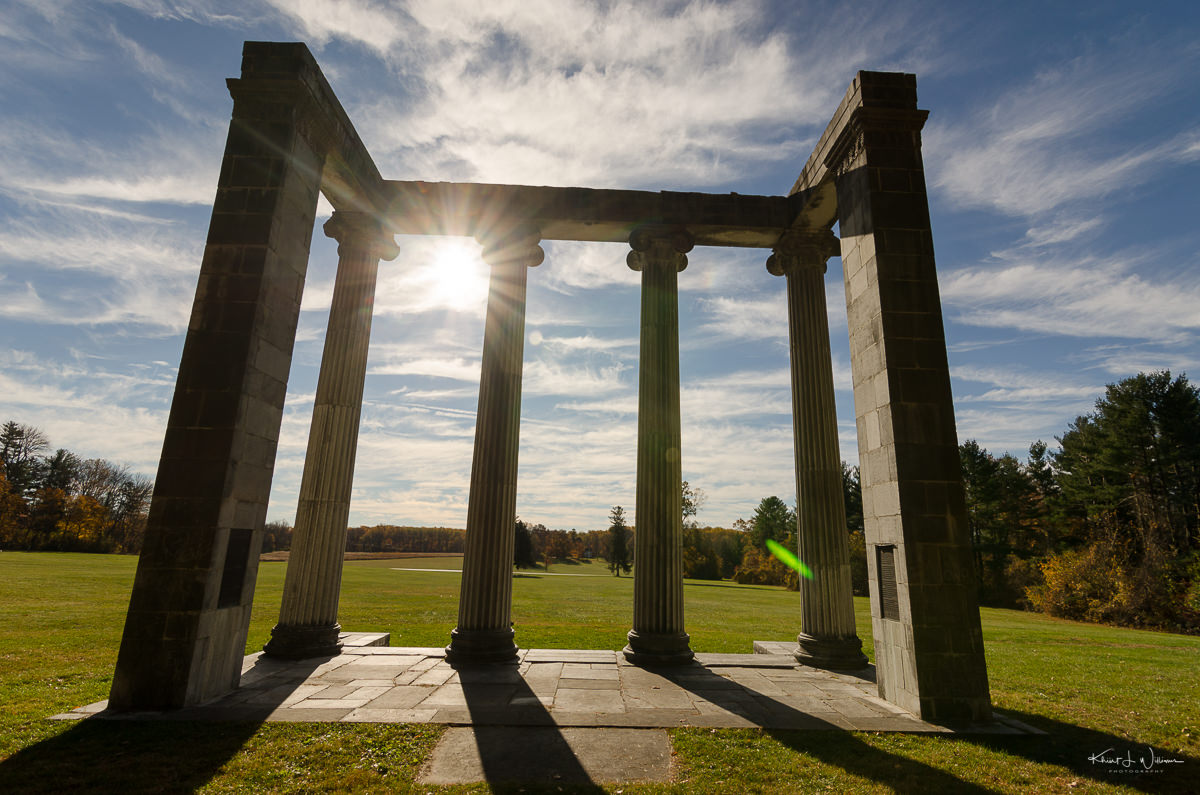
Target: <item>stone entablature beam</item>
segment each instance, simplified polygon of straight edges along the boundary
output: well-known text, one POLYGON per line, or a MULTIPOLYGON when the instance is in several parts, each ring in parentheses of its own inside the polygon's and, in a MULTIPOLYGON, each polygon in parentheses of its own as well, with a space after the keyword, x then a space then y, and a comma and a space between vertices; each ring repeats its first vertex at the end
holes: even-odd
POLYGON ((280 114, 295 114, 307 138, 318 143, 326 158, 321 178, 321 190, 336 210, 380 213, 387 205, 388 198, 381 175, 349 118, 307 47, 303 43, 248 42, 243 47, 241 78, 227 78, 227 85, 234 98, 252 101, 265 107, 275 106, 280 114))
POLYGON ((838 220, 838 204, 835 191, 833 170, 846 159, 844 148, 853 138, 847 135, 847 130, 868 122, 896 128, 911 127, 914 123, 919 131, 928 113, 917 109, 916 78, 913 74, 860 71, 854 79, 789 193, 791 197, 801 199, 797 226, 829 228, 838 220))
POLYGON ((515 207, 523 208, 523 220, 539 229, 542 239, 628 243, 633 229, 650 224, 684 229, 696 245, 772 248, 782 232, 797 225, 801 197, 645 191, 463 183, 386 181, 391 198, 388 220, 396 233, 472 236, 493 217, 515 207))

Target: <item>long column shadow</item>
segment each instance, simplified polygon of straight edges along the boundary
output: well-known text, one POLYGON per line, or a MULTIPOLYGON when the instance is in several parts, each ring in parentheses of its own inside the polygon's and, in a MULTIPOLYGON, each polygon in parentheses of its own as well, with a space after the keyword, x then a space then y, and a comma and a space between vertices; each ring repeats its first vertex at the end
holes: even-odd
POLYGON ((458 665, 456 669, 470 716, 476 744, 486 781, 495 792, 528 791, 531 785, 555 791, 560 784, 570 784, 572 792, 601 793, 605 790, 594 781, 578 758, 550 713, 521 675, 518 665, 458 665))
MULTIPOLYGON (((995 791, 919 761, 874 747, 841 727, 744 686, 699 665, 677 670, 654 670, 658 674, 702 698, 759 725, 788 726, 765 729, 766 733, 795 751, 813 756, 832 766, 888 786, 901 793, 953 792, 960 793, 987 793, 995 791), (825 731, 799 731, 803 729, 829 729, 825 731)), ((1147 793, 1195 793, 1200 758, 1158 748, 1103 732, 1030 714, 1001 709, 1002 714, 1048 734, 991 734, 964 726, 959 733, 937 735, 948 742, 968 744, 1042 764, 1060 766, 1087 781, 1127 787, 1147 793)))
POLYGON ((944 770, 873 747, 837 723, 834 718, 803 711, 718 674, 699 663, 678 669, 650 669, 655 673, 709 702, 758 726, 788 726, 788 729, 770 728, 763 731, 796 751, 814 756, 826 763, 887 786, 900 793, 954 792, 969 795, 983 795, 994 790, 966 781, 944 770))
POLYGON ((1099 783, 1123 786, 1143 792, 1193 794, 1200 791, 1200 757, 1167 750, 1131 739, 1033 714, 1003 709, 1003 714, 1046 732, 1047 736, 1013 736, 978 734, 955 734, 956 741, 1019 757, 1032 762, 1065 767, 1079 777, 1099 783))
MULTIPOLYGON (((215 710, 211 704, 161 712, 97 713, 53 737, 22 749, 0 763, 0 792, 41 793, 84 792, 192 792, 207 783, 239 751, 273 711, 287 698, 288 691, 305 680, 327 657, 295 663, 280 663, 263 659, 242 676, 252 678, 273 677, 279 685, 256 693, 255 703, 237 703, 215 710)), ((237 690, 228 701, 237 702, 237 690)))

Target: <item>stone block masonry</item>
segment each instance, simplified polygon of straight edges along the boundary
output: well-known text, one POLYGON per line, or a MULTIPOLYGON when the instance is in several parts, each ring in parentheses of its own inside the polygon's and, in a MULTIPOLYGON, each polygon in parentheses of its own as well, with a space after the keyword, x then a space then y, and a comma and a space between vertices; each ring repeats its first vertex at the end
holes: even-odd
MULTIPOLYGON (((815 577, 803 590, 801 632, 791 665, 855 668, 863 663, 850 599, 833 402, 820 269, 837 248, 830 228, 840 229, 864 503, 879 693, 891 703, 931 721, 987 721, 990 708, 920 147, 925 112, 917 109, 913 75, 859 72, 788 197, 384 181, 308 49, 302 44, 246 42, 241 77, 228 81, 234 104, 208 235, 109 703, 114 712, 195 706, 230 693, 238 686, 318 194, 331 202, 340 260, 297 519, 297 540, 271 654, 300 658, 338 653, 338 595, 369 331, 362 309, 370 300, 378 264, 396 233, 472 235, 482 243, 491 274, 458 620, 446 653, 452 663, 513 663, 521 659, 511 627, 511 568, 516 498, 527 269, 543 259, 539 241, 562 239, 629 243, 629 265, 642 272, 636 520, 639 531, 633 615, 624 662, 693 670, 683 612, 677 280, 693 245, 773 248, 771 271, 787 279, 793 396, 801 557, 812 561, 815 577)), ((347 663, 322 692, 308 691, 289 719, 377 709, 393 715, 418 707, 407 692, 373 706, 391 665, 347 663)), ((713 725, 742 725, 737 700, 721 701, 727 679, 708 677, 712 693, 689 703, 713 725)), ((621 701, 624 726, 661 718, 666 702, 650 688, 621 701)), ((564 704, 617 705, 610 685, 564 688, 564 704)), ((443 671, 432 662, 404 686, 422 687, 443 671)), ((776 694, 786 688, 751 671, 743 677, 776 694)), ((437 709, 454 711, 459 694, 448 688, 437 709)), ((822 725, 858 726, 847 712, 822 725)), ((652 676, 625 665, 631 683, 652 676)), ((533 685, 519 699, 544 698, 533 685)))

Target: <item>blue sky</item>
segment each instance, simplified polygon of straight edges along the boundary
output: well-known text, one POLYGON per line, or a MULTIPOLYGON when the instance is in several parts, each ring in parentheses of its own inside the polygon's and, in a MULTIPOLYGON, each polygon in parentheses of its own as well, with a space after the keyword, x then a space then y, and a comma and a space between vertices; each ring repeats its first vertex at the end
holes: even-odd
MULTIPOLYGON (((1183 2, 934 3, 676 2, 261 0, 3 1, 0 13, 0 415, 43 428, 54 444, 154 474, 202 251, 231 104, 223 79, 237 75, 243 39, 307 41, 386 178, 776 194, 787 192, 857 69, 913 71, 925 110, 924 151, 960 438, 1021 456, 1037 438, 1050 442, 1111 383, 1141 370, 1168 368, 1200 378, 1200 240, 1197 183, 1200 167, 1200 6, 1183 2)), ((381 268, 351 522, 464 526, 487 276, 472 240, 400 237, 401 255, 381 268)), ((635 503, 638 282, 619 245, 546 243, 546 263, 530 273, 518 509, 522 518, 554 527, 603 528, 610 505, 635 503)), ((726 527, 772 493, 794 501, 784 283, 765 271, 766 252, 697 247, 680 277, 683 475, 708 495, 699 520, 726 527)), ((336 258, 335 247, 317 231, 313 245, 269 513, 271 519, 293 519, 336 258)), ((840 260, 832 259, 827 289, 843 457, 857 461, 840 260)))

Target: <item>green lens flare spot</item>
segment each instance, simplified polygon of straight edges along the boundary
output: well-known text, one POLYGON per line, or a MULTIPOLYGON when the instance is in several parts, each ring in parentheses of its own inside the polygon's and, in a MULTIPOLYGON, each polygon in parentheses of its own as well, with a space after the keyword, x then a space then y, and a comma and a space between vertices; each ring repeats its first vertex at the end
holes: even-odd
POLYGON ((795 570, 806 579, 812 579, 813 575, 810 569, 792 552, 777 542, 771 539, 767 539, 766 544, 769 551, 779 560, 786 565, 795 570))

